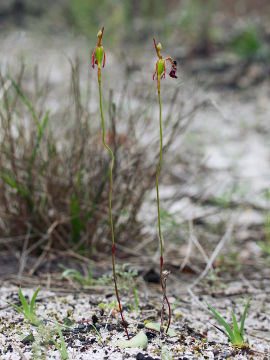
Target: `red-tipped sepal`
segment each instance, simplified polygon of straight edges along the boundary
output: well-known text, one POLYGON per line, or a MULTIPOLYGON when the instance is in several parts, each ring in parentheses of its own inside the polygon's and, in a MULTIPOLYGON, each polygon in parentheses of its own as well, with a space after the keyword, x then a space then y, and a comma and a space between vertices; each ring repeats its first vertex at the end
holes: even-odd
POLYGON ((92 54, 92 67, 94 70, 95 64, 95 58, 96 48, 95 48, 92 54))

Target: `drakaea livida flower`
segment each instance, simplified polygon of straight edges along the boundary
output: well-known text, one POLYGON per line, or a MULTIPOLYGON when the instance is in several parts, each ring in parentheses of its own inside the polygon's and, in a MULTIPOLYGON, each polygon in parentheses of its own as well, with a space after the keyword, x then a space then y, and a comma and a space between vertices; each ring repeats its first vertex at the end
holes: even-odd
POLYGON ((173 78, 177 78, 176 72, 177 70, 177 62, 171 57, 169 56, 166 58, 164 60, 161 54, 162 47, 161 43, 156 44, 155 38, 153 38, 153 40, 158 59, 156 63, 156 67, 155 71, 153 75, 153 81, 156 77, 157 81, 157 87, 159 92, 160 90, 160 81, 163 77, 165 80, 166 68, 166 64, 167 60, 170 63, 171 67, 169 74, 169 76, 173 78))
POLYGON ((92 68, 94 69, 96 64, 98 67, 98 78, 99 84, 101 81, 101 66, 104 68, 106 60, 106 56, 104 48, 102 45, 102 39, 104 31, 104 27, 102 27, 102 29, 98 32, 97 37, 98 37, 97 44, 92 54, 92 68))

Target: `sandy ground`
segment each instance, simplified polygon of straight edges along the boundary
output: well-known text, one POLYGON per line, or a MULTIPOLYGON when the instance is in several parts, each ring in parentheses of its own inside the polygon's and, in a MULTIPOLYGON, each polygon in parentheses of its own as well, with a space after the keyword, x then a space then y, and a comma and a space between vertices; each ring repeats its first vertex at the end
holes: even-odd
MULTIPOLYGON (((68 319, 73 322, 71 326, 64 328, 63 332, 70 359, 140 359, 140 353, 151 357, 146 359, 159 359, 161 355, 161 348, 166 347, 174 359, 223 359, 227 358, 244 359, 269 359, 270 355, 269 336, 269 295, 258 291, 257 295, 253 294, 251 306, 248 312, 246 323, 246 333, 245 337, 250 345, 250 349, 237 349, 229 345, 225 336, 213 327, 216 322, 211 315, 198 304, 196 299, 185 296, 180 298, 170 297, 173 309, 173 319, 171 328, 175 330, 176 336, 160 340, 159 335, 153 331, 144 328, 145 320, 158 321, 159 304, 156 296, 150 296, 146 299, 144 294, 139 292, 139 312, 124 310, 124 314, 127 320, 130 334, 134 335, 140 331, 144 331, 148 338, 148 345, 145 351, 138 349, 128 349, 120 350, 116 345, 116 340, 125 338, 118 311, 107 308, 102 314, 98 304, 104 301, 104 294, 100 295, 93 294, 93 291, 88 293, 72 293, 65 295, 41 290, 37 304, 37 313, 42 319, 48 333, 55 319, 62 323, 68 319), (97 329, 100 333, 100 338, 91 326, 93 319, 97 329)), ((48 359, 61 359, 59 354, 51 345, 43 346, 39 345, 45 337, 39 338, 42 331, 24 321, 22 316, 5 303, 18 301, 17 288, 1 286, 0 320, 0 346, 2 359, 30 359, 34 351, 36 358, 41 358, 43 352, 48 359), (23 344, 22 340, 32 332, 36 342, 23 344)), ((210 302, 218 310, 228 318, 230 308, 235 308, 236 317, 240 317, 246 300, 245 296, 220 296, 216 293, 215 298, 208 295, 199 296, 203 303, 210 302)), ((111 304, 114 300, 114 296, 107 292, 105 304, 111 304)), ((128 302, 134 301, 128 297, 124 297, 123 305, 125 309, 128 302)), ((25 289, 23 293, 31 295, 33 291, 25 289)))

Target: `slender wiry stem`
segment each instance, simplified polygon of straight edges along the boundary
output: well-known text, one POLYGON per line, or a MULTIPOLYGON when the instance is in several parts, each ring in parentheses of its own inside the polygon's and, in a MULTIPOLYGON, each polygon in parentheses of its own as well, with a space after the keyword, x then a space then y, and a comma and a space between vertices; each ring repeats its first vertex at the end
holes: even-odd
POLYGON ((159 116, 160 136, 160 150, 159 161, 156 176, 156 185, 157 199, 158 219, 158 227, 160 243, 160 257, 163 258, 163 245, 161 228, 160 213, 159 193, 159 186, 158 182, 159 174, 161 169, 162 161, 163 143, 162 124, 162 117, 161 98, 160 91, 158 88, 159 111, 159 116))
MULTIPOLYGON (((156 176, 156 186, 157 198, 158 220, 158 228, 160 243, 160 283, 161 285, 164 298, 165 299, 168 306, 169 316, 166 332, 167 333, 170 325, 171 319, 171 309, 169 301, 166 294, 165 287, 163 279, 163 244, 161 228, 160 213, 159 191, 159 186, 158 182, 159 174, 161 169, 162 161, 163 144, 162 123, 162 109, 161 105, 160 84, 160 79, 158 79, 158 91, 159 111, 159 115, 160 137, 160 153, 158 166, 156 176)), ((162 313, 161 319, 161 323, 160 327, 162 333, 163 330, 163 315, 162 313)), ((162 312, 164 311, 163 306, 162 308, 162 312)))
POLYGON ((110 225, 111 229, 112 247, 112 259, 113 273, 115 289, 117 299, 120 313, 123 325, 128 338, 129 340, 129 335, 128 333, 126 324, 122 313, 122 309, 118 290, 117 283, 115 264, 115 247, 114 230, 112 214, 112 209, 111 202, 112 198, 113 180, 114 155, 112 151, 105 141, 105 125, 103 113, 102 100, 101 80, 101 76, 100 71, 98 75, 99 89, 100 110, 101 116, 103 133, 102 138, 103 144, 104 146, 110 154, 111 158, 110 173, 110 180, 109 201, 109 205, 110 225))

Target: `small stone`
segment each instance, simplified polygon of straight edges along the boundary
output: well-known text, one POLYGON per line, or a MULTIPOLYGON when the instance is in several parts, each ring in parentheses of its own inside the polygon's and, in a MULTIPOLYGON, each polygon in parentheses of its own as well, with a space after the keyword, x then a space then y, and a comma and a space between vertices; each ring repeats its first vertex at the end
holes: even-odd
POLYGON ((143 278, 146 282, 153 283, 158 283, 160 282, 160 278, 159 274, 153 269, 151 269, 144 274, 143 278))
POLYGON ((98 321, 98 317, 94 314, 92 317, 93 324, 95 325, 98 321))
POLYGON ((85 329, 86 325, 84 324, 79 324, 77 328, 78 329, 80 330, 85 329))
POLYGON ((138 353, 136 357, 136 360, 156 360, 152 357, 147 355, 148 354, 144 355, 143 353, 138 353))

